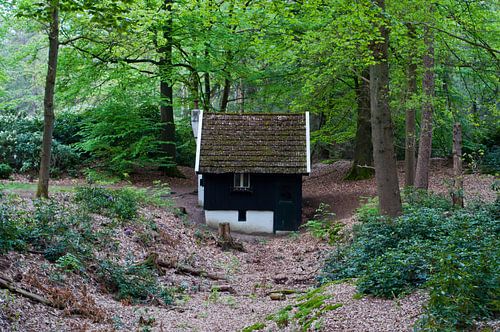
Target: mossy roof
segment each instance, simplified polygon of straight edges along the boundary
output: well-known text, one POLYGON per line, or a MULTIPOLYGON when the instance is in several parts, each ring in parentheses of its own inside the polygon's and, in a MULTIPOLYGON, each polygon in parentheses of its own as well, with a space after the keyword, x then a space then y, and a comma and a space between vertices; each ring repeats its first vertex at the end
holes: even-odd
POLYGON ((202 122, 199 167, 199 173, 256 173, 279 174, 307 174, 306 123, 304 114, 242 114, 220 113, 204 113, 202 122))

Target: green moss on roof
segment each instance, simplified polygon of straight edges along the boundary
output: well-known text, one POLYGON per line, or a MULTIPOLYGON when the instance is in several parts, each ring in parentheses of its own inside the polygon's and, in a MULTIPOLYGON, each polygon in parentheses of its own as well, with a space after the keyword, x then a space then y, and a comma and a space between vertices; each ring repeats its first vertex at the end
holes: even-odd
POLYGON ((232 172, 302 174, 307 173, 306 128, 304 114, 288 113, 204 113, 203 117, 201 139, 199 173, 225 173, 232 172))

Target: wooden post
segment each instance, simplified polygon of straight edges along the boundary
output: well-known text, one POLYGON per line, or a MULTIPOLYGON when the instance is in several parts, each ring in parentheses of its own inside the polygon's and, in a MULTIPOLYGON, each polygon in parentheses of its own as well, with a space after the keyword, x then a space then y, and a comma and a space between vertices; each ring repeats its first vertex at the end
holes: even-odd
POLYGON ((219 237, 222 242, 227 243, 231 243, 232 241, 232 239, 230 233, 230 224, 226 222, 219 224, 218 233, 219 231, 219 237))
POLYGON ((462 160, 462 131, 460 123, 455 123, 453 130, 453 163, 454 181, 454 185, 452 195, 452 201, 454 206, 459 207, 464 207, 463 194, 463 183, 462 160))

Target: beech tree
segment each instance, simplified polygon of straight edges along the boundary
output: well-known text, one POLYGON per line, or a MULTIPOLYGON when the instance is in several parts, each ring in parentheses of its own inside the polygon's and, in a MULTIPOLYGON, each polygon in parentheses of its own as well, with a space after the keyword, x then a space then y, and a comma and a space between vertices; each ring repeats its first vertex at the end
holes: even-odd
POLYGON ((41 156, 39 175, 39 179, 36 193, 36 197, 41 197, 48 198, 49 192, 50 165, 51 157, 52 138, 55 118, 54 113, 54 95, 56 79, 58 57, 59 45, 59 0, 50 0, 47 9, 50 14, 48 39, 49 41, 47 71, 44 96, 44 123, 42 143, 41 156))
POLYGON ((372 137, 371 120, 370 89, 370 71, 368 69, 363 71, 360 78, 355 77, 355 85, 357 104, 357 117, 355 143, 353 162, 351 169, 346 177, 349 180, 356 180, 369 178, 374 174, 373 161, 373 147, 371 137, 372 137))
MULTIPOLYGON (((412 99, 416 96, 417 90, 417 66, 415 52, 414 50, 410 50, 410 55, 408 60, 407 73, 407 94, 410 100, 410 105, 407 106, 405 120, 405 186, 413 186, 415 179, 415 169, 416 165, 415 161, 416 155, 416 110, 412 99)), ((408 28, 409 31, 408 36, 411 41, 415 41, 415 27, 409 23, 408 28)))
POLYGON ((429 173, 430 161, 432 149, 432 135, 433 107, 435 91, 434 64, 434 38, 433 33, 430 28, 426 26, 424 29, 424 42, 427 49, 423 59, 424 73, 422 84, 424 96, 423 97, 421 129, 415 179, 415 187, 422 189, 428 189, 429 173))
POLYGON ((374 40, 372 44, 373 56, 376 63, 370 66, 370 95, 372 132, 373 154, 375 169, 375 175, 379 200, 380 213, 393 217, 400 215, 402 211, 402 207, 399 186, 395 153, 394 148, 394 136, 392 119, 389 104, 389 75, 388 58, 389 32, 387 24, 384 18, 385 0, 377 0, 376 2, 381 14, 376 24, 377 28, 380 33, 380 39, 374 40))

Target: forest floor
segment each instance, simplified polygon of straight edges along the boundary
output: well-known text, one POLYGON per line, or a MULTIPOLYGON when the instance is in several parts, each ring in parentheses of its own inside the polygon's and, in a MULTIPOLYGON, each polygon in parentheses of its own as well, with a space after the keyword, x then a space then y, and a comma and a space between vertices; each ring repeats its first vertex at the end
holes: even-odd
MULTIPOLYGON (((241 331, 244 327, 260 322, 266 323, 265 331, 297 331, 293 321, 286 327, 278 327, 277 323, 265 319, 288 305, 294 305, 303 292, 315 286, 315 278, 331 246, 313 237, 304 230, 284 236, 235 236, 244 246, 244 251, 222 250, 217 244, 212 231, 204 226, 202 211, 196 207, 196 178, 192 169, 182 168, 187 179, 160 179, 170 184, 176 205, 186 209, 187 215, 179 217, 172 211, 153 207, 141 209, 141 215, 155 222, 159 230, 153 241, 146 244, 140 241, 134 225, 126 225, 114 240, 119 242, 119 252, 125 256, 130 254, 138 261, 144 260, 151 252, 158 253, 160 257, 178 262, 197 269, 224 276, 225 280, 214 281, 208 278, 178 273, 173 269, 166 269, 160 279, 162 284, 183 290, 177 292, 173 305, 133 305, 124 301, 117 301, 94 280, 75 273, 65 273, 55 285, 53 275, 61 273, 38 253, 12 253, 0 257, 0 273, 17 281, 25 289, 43 295, 43 285, 62 287, 82 298, 91 298, 104 319, 92 319, 32 302, 23 297, 0 290, 0 331, 216 331, 241 331), (280 300, 271 300, 269 293, 277 290, 291 290, 295 291, 280 300), (227 286, 227 292, 213 290, 218 286, 227 286)), ((326 302, 330 304, 342 304, 339 308, 326 312, 320 320, 318 326, 321 331, 411 331, 421 312, 426 299, 426 292, 420 291, 403 298, 389 300, 357 295, 353 283, 330 284, 325 288, 326 302)), ((342 181, 351 163, 340 161, 329 165, 315 164, 311 176, 304 178, 304 220, 312 215, 320 202, 329 204, 341 223, 350 226, 355 222, 354 213, 362 198, 375 195, 374 180, 350 182, 342 181)), ((495 193, 489 189, 494 177, 475 174, 465 176, 466 202, 476 198, 491 201, 495 199, 495 193)), ((430 184, 432 191, 446 193, 451 172, 444 161, 434 161, 430 184)), ((159 177, 143 174, 132 179, 133 185, 141 187, 150 186, 159 177)), ((83 184, 84 180, 59 180, 54 183, 62 188, 83 184)), ((31 193, 24 188, 12 188, 12 192, 28 197, 31 193)), ((69 194, 64 190, 54 194, 55 199, 65 200, 69 194)), ((17 182, 27 182, 22 178, 16 178, 17 182)))

